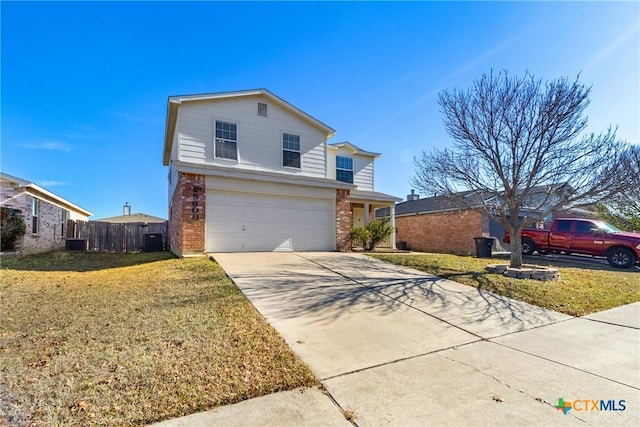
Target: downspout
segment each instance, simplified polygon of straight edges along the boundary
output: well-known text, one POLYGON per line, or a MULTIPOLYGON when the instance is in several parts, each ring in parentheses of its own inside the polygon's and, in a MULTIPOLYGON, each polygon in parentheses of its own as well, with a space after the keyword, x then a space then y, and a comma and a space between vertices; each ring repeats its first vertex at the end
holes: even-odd
POLYGON ((390 212, 391 224, 393 228, 393 231, 391 239, 391 248, 392 250, 396 250, 396 232, 395 211, 395 203, 390 206, 390 212))

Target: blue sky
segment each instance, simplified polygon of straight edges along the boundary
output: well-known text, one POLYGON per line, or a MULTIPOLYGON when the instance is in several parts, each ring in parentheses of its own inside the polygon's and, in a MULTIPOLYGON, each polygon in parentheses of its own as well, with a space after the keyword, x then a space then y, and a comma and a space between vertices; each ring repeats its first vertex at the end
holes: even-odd
POLYGON ((545 80, 581 74, 580 81, 593 86, 588 110, 590 130, 599 132, 611 125, 618 126, 618 138, 634 143, 640 142, 640 2, 408 2, 232 3, 210 2, 90 2, 47 3, 1 1, 1 171, 33 181, 93 212, 93 218, 120 215, 125 201, 136 211, 167 218, 167 168, 161 164, 167 97, 174 95, 265 88, 337 130, 330 142, 348 141, 367 150, 384 154, 376 161, 375 190, 403 197, 410 191, 409 180, 414 172, 412 157, 424 150, 449 144, 437 103, 437 93, 445 89, 464 88, 492 68, 520 75, 526 70, 545 80))

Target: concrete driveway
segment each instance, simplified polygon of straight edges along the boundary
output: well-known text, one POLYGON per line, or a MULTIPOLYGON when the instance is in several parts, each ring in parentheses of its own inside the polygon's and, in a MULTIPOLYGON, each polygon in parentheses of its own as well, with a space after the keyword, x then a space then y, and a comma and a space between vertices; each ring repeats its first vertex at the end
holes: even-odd
MULTIPOLYGON (((297 417, 281 418, 279 424, 337 425, 346 423, 339 413, 355 414, 354 424, 363 426, 396 425, 626 425, 638 425, 640 416, 640 302, 579 319, 499 296, 404 267, 395 266, 358 254, 322 253, 254 253, 248 254, 217 254, 213 256, 256 307, 310 367, 329 394, 311 391, 328 412, 326 416, 317 415, 317 406, 301 412, 297 417), (575 405, 566 415, 555 407, 560 398, 575 405)), ((260 425, 260 407, 273 405, 247 402, 243 411, 230 409, 209 413, 212 418, 190 418, 188 422, 213 424, 260 425)), ((281 403, 283 410, 298 403, 281 403)))

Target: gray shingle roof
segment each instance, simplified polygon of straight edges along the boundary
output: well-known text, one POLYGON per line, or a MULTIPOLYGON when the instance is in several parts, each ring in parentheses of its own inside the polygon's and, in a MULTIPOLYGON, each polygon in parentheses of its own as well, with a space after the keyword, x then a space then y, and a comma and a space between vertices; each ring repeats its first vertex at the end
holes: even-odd
MULTIPOLYGON (((476 191, 466 191, 448 195, 442 195, 399 203, 395 207, 395 212, 396 216, 431 212, 440 212, 482 207, 483 201, 487 201, 496 195, 490 194, 482 194, 476 191)), ((539 186, 531 188, 529 198, 537 194, 556 193, 565 189, 572 189, 566 184, 556 184, 548 186, 539 186)), ((389 208, 376 210, 376 217, 382 217, 389 216, 389 208)))
POLYGON ((94 220, 95 221, 113 223, 162 223, 166 221, 165 219, 149 215, 142 213, 135 213, 128 215, 124 215, 112 217, 103 218, 94 220))

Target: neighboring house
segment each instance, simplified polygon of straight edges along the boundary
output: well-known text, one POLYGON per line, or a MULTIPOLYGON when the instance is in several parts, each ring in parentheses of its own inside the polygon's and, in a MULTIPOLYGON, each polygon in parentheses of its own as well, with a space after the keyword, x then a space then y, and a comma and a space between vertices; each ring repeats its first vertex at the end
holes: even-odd
MULTIPOLYGON (((475 252, 475 244, 474 237, 490 235, 490 223, 489 216, 478 210, 468 208, 467 204, 476 205, 478 201, 474 193, 468 192, 466 204, 446 196, 438 196, 422 199, 412 191, 407 197, 407 201, 397 204, 395 208, 396 239, 400 248, 423 252, 469 254, 475 252)), ((385 218, 388 214, 388 210, 383 209, 376 212, 376 216, 385 218)))
POLYGON ((98 222, 104 222, 116 224, 131 223, 144 223, 148 224, 153 223, 163 223, 167 221, 165 219, 149 215, 142 213, 133 213, 119 216, 109 217, 98 219, 92 220, 98 222))
MULTIPOLYGON (((442 253, 471 254, 475 252, 475 244, 474 237, 495 237, 494 251, 510 250, 502 241, 505 229, 501 223, 482 210, 483 204, 491 201, 496 196, 483 196, 473 191, 458 193, 454 198, 445 195, 423 198, 412 191, 407 197, 407 201, 397 204, 395 208, 396 239, 401 249, 407 248, 416 251, 442 253), (458 196, 463 196, 463 200, 458 196)), ((551 187, 541 187, 534 189, 529 199, 529 205, 536 206, 539 210, 545 206, 551 205, 557 201, 557 197, 552 193, 566 190, 566 186, 560 185, 551 187)), ((388 217, 388 209, 382 209, 376 212, 377 217, 388 217)), ((548 215, 545 222, 551 221, 553 215, 548 215)), ((565 215, 574 210, 563 210, 565 215)))
POLYGON ((17 242, 16 249, 24 254, 43 252, 64 248, 67 220, 87 220, 92 213, 39 186, 32 182, 0 172, 0 206, 10 208, 19 211, 26 225, 26 234, 17 242))
POLYGON ((168 103, 163 162, 169 169, 169 215, 171 250, 178 255, 211 252, 276 251, 344 251, 350 249, 350 230, 352 226, 367 223, 377 208, 389 207, 391 220, 394 221, 393 207, 398 198, 374 191, 374 161, 380 154, 365 151, 350 143, 328 144, 327 140, 335 134, 335 130, 268 91, 264 89, 170 97, 168 103))
POLYGON ((117 224, 132 223, 143 223, 148 224, 165 223, 166 221, 165 219, 149 215, 142 213, 131 213, 131 207, 127 201, 123 207, 123 214, 119 216, 109 217, 98 219, 93 220, 99 222, 104 222, 117 224))

